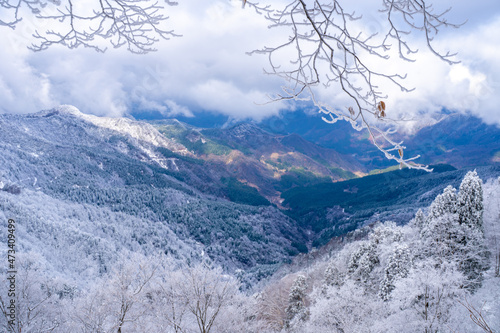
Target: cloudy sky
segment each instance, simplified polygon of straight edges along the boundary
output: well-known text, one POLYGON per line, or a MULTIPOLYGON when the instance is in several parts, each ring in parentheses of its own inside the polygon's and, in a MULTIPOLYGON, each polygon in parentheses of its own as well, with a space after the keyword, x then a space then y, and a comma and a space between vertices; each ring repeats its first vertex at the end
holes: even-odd
MULTIPOLYGON (((123 49, 110 49, 104 54, 88 49, 69 50, 62 47, 54 47, 42 52, 32 52, 25 47, 33 42, 31 35, 34 29, 43 30, 52 27, 46 22, 40 22, 29 15, 13 30, 0 26, 0 112, 17 113, 29 113, 63 104, 72 104, 85 113, 112 116, 126 115, 135 110, 155 110, 167 115, 181 114, 194 116, 201 110, 221 113, 236 119, 251 118, 258 120, 277 113, 284 108, 294 108, 290 103, 267 103, 268 95, 278 93, 284 82, 279 78, 263 74, 263 69, 269 67, 265 56, 255 55, 249 56, 245 52, 280 43, 288 37, 281 31, 269 30, 263 17, 248 8, 242 9, 240 0, 178 0, 179 6, 166 8, 170 18, 165 24, 183 36, 157 44, 158 51, 147 55, 134 55, 123 49)), ((387 103, 396 116, 412 116, 435 112, 443 108, 461 112, 471 112, 482 117, 486 122, 500 124, 500 60, 500 4, 498 0, 454 1, 433 1, 437 9, 445 9, 452 5, 449 21, 468 22, 459 29, 442 30, 436 38, 436 48, 458 52, 459 65, 450 66, 433 56, 425 48, 419 35, 411 36, 420 51, 415 63, 399 62, 397 57, 381 65, 388 71, 409 73, 404 85, 415 88, 414 92, 402 94, 397 87, 383 87, 389 96, 387 103)), ((382 1, 369 0, 343 1, 364 15, 363 23, 368 32, 381 24, 376 6, 382 1)), ((327 102, 335 105, 343 100, 328 92, 327 102)), ((268 0, 278 6, 283 0, 268 0)))

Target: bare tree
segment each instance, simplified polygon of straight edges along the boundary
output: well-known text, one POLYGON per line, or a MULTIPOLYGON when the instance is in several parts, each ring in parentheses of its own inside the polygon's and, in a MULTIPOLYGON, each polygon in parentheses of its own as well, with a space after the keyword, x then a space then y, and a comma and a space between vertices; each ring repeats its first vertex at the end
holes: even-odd
POLYGON ((159 280, 156 287, 157 291, 153 294, 156 298, 156 314, 158 322, 166 322, 165 326, 169 327, 176 333, 183 333, 187 332, 186 317, 188 317, 188 309, 187 307, 189 300, 183 297, 183 289, 178 287, 185 283, 184 275, 181 269, 172 271, 165 269, 161 273, 161 280, 159 280))
POLYGON ((77 301, 71 315, 73 323, 67 330, 69 331, 121 333, 122 332, 142 330, 148 331, 148 325, 154 325, 151 321, 151 296, 153 281, 157 276, 157 263, 155 258, 148 257, 135 253, 130 255, 123 254, 109 275, 102 278, 87 295, 77 301))
POLYGON ((258 295, 257 302, 258 300, 257 320, 263 323, 264 328, 273 331, 280 331, 285 327, 287 316, 286 310, 288 305, 289 294, 294 281, 293 276, 289 275, 280 280, 271 283, 258 295))
POLYGON ((131 261, 119 266, 119 269, 113 276, 111 284, 115 285, 116 289, 112 290, 111 294, 116 304, 120 306, 115 309, 116 321, 115 327, 118 333, 122 333, 122 328, 128 323, 136 321, 141 317, 143 317, 147 307, 142 304, 145 300, 145 294, 147 294, 147 288, 156 271, 156 267, 152 266, 146 262, 140 263, 137 267, 135 262, 131 261), (134 306, 143 308, 135 313, 132 311, 134 306))
POLYGON ((458 303, 459 303, 464 307, 465 307, 469 314, 470 319, 480 328, 485 332, 488 333, 494 333, 494 332, 490 327, 487 322, 484 318, 482 312, 482 308, 478 309, 477 309, 465 299, 465 301, 463 302, 459 300, 458 303))
POLYGON ((238 287, 236 282, 232 277, 225 275, 220 268, 210 268, 201 263, 184 271, 184 281, 183 285, 179 286, 181 299, 186 304, 188 311, 195 317, 200 333, 209 333, 212 329, 221 311, 223 311, 232 303, 238 292, 238 287))
POLYGON ((60 287, 54 279, 46 277, 46 269, 42 263, 39 256, 35 253, 28 254, 18 254, 17 261, 17 269, 15 295, 14 297, 16 310, 14 319, 8 315, 9 311, 8 306, 9 298, 4 298, 7 294, 3 288, 3 284, 0 293, 0 313, 1 311, 0 326, 2 331, 19 333, 24 332, 55 332, 64 320, 60 314, 61 306, 59 293, 60 287), (12 320, 14 320, 14 325, 8 323, 12 320))
MULTIPOLYGON (((154 45, 161 39, 168 39, 177 35, 171 30, 167 30, 162 26, 168 18, 164 13, 164 6, 153 0, 105 0, 87 1, 83 3, 70 0, 0 0, 0 4, 4 12, 0 19, 0 25, 15 29, 23 19, 50 20, 51 27, 45 31, 35 30, 33 35, 36 41, 30 48, 34 51, 41 51, 59 43, 71 49, 81 46, 92 48, 101 52, 107 50, 104 41, 108 40, 114 48, 125 47, 133 53, 147 53, 155 50, 154 45)), ((171 6, 178 4, 169 0, 164 0, 166 4, 171 6)))
POLYGON ((433 39, 440 29, 448 27, 459 27, 460 25, 449 23, 446 18, 447 11, 435 12, 432 5, 423 0, 383 0, 378 11, 386 16, 386 22, 379 30, 371 33, 361 30, 356 26, 367 22, 363 17, 344 10, 342 0, 321 1, 317 0, 292 0, 283 9, 277 10, 249 1, 243 0, 243 4, 253 8, 264 14, 271 23, 270 28, 288 28, 289 38, 281 44, 250 52, 267 55, 271 67, 267 73, 281 77, 289 84, 273 100, 311 100, 323 115, 324 122, 333 123, 339 120, 347 121, 357 130, 367 129, 374 145, 389 159, 396 160, 401 166, 429 170, 426 166, 418 165, 412 161, 420 156, 405 158, 402 142, 393 141, 390 136, 395 132, 394 125, 397 120, 390 117, 390 106, 385 107, 387 96, 381 85, 394 85, 407 92, 411 90, 402 83, 406 76, 400 73, 387 73, 375 67, 373 59, 390 60, 389 52, 395 43, 400 59, 411 62, 416 61, 411 56, 418 52, 409 42, 408 35, 415 32, 422 32, 428 47, 437 57, 450 64, 455 63, 454 54, 440 52, 433 46, 433 39), (320 100, 317 87, 340 89, 350 100, 349 104, 341 106, 333 106, 320 100), (371 121, 368 117, 376 117, 376 122, 371 121))

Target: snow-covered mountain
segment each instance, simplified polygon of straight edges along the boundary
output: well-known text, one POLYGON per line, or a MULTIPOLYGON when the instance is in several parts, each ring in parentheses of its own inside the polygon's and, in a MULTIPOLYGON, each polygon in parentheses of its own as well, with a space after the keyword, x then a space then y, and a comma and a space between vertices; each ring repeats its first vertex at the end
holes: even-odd
MULTIPOLYGON (((424 164, 432 164, 443 163, 450 164, 458 168, 496 164, 500 161, 500 126, 493 124, 485 124, 481 119, 471 115, 455 114, 450 114, 434 120, 430 119, 422 123, 410 133, 395 134, 395 139, 402 140, 407 148, 407 153, 413 156, 421 155, 417 162, 424 164)), ((333 125, 323 122, 320 114, 312 114, 299 110, 282 113, 282 115, 271 117, 263 121, 262 126, 272 132, 281 134, 296 133, 308 140, 324 147, 332 148, 341 153, 354 155, 367 169, 377 169, 384 168, 394 165, 393 161, 387 160, 369 141, 366 132, 353 130, 347 122, 338 122, 333 125)))
POLYGON ((72 107, 65 106, 29 115, 0 115, 0 171, 4 191, 0 192, 3 224, 11 217, 19 223, 18 245, 22 251, 34 250, 39 253, 59 272, 64 271, 72 275, 91 274, 89 270, 106 271, 118 252, 139 250, 145 253, 162 252, 174 255, 181 260, 201 258, 202 254, 209 256, 230 271, 242 269, 252 276, 258 274, 264 276, 297 253, 299 245, 306 243, 306 238, 291 219, 272 206, 251 206, 234 203, 224 199, 220 185, 210 182, 226 171, 217 171, 217 163, 206 164, 193 158, 183 145, 161 134, 149 124, 125 119, 111 119, 85 115, 72 107))
MULTIPOLYGON (((89 254, 95 246, 93 262, 104 272, 107 263, 119 249, 174 253, 182 260, 200 257, 202 252, 229 270, 244 269, 251 276, 264 276, 309 247, 327 243, 331 237, 354 229, 369 220, 377 219, 382 213, 403 224, 412 217, 418 207, 425 206, 444 186, 458 182, 466 172, 443 169, 435 174, 398 172, 337 183, 331 180, 353 177, 360 166, 353 158, 313 144, 296 135, 274 135, 253 124, 239 124, 227 129, 200 129, 172 120, 151 124, 130 119, 98 117, 84 114, 69 105, 28 115, 0 115, 0 173, 2 184, 3 211, 5 216, 20 219, 20 245, 46 254, 64 252, 63 242, 82 247, 89 254), (37 207, 50 210, 52 218, 45 214, 35 214, 37 207), (288 209, 286 216, 268 201, 288 209), (415 191, 404 192, 407 187, 415 187, 415 191), (53 230, 53 236, 47 235, 46 230, 53 230), (104 231, 92 233, 93 227, 104 231), (71 225, 71 234, 64 230, 71 225)), ((496 172, 488 169, 480 172, 488 174, 496 172)), ((58 267, 63 268, 65 260, 61 260, 58 267)))
MULTIPOLYGON (((275 135, 252 124, 239 124, 227 129, 200 129, 172 120, 150 124, 127 119, 102 118, 83 114, 73 107, 66 106, 29 115, 0 115, 0 220, 5 231, 11 218, 15 221, 17 283, 18 325, 26 332, 203 332, 208 321, 213 332, 317 332, 321 331, 392 332, 465 328, 469 333, 478 331, 459 302, 465 298, 475 307, 485 303, 484 320, 498 328, 498 265, 499 167, 495 165, 460 171, 449 165, 436 165, 433 173, 405 169, 337 182, 331 180, 350 178, 360 165, 350 157, 311 143, 297 135, 275 135), (278 193, 279 206, 268 202, 278 193), (259 291, 253 297, 241 290, 259 291), (432 312, 434 317, 420 315, 432 312)), ((0 288, 0 328, 9 327, 4 283, 0 288)), ((8 244, 8 235, 0 232, 0 244, 8 244)), ((0 256, 6 258, 7 246, 1 246, 0 256)), ((2 264, 0 274, 5 275, 8 267, 2 264)))

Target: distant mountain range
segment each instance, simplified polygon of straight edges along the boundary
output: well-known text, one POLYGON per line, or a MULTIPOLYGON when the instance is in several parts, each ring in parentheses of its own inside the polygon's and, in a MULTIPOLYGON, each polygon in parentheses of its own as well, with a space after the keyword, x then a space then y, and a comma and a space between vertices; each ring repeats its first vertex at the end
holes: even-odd
MULTIPOLYGON (((488 165, 500 162, 500 129, 497 125, 486 125, 477 117, 458 114, 450 114, 442 117, 440 121, 435 121, 430 125, 422 127, 411 135, 403 134, 396 136, 397 139, 403 140, 409 154, 413 156, 420 155, 419 164, 430 164, 447 163, 459 168, 466 167, 488 165)), ((262 126, 271 132, 283 134, 294 133, 299 134, 305 139, 324 147, 334 149, 340 153, 352 155, 369 170, 387 168, 395 162, 388 161, 368 140, 367 133, 354 131, 348 123, 340 121, 332 125, 322 121, 319 115, 312 115, 298 110, 293 112, 286 112, 279 116, 274 116, 263 121, 262 126)))
POLYGON ((182 260, 200 260, 205 254, 229 271, 241 270, 250 284, 270 274, 282 263, 290 261, 297 254, 326 243, 330 238, 381 218, 389 218, 399 223, 407 223, 417 208, 425 206, 448 184, 457 184, 466 172, 456 167, 485 164, 477 170, 483 178, 496 177, 500 174, 498 129, 478 123, 474 118, 449 117, 438 124, 421 130, 406 142, 419 142, 414 152, 422 152, 424 163, 451 162, 455 167, 443 164, 436 166, 433 173, 410 170, 401 170, 365 177, 375 167, 387 167, 387 163, 370 159, 376 152, 363 135, 340 126, 326 124, 300 113, 280 125, 271 119, 261 124, 240 123, 224 128, 201 128, 172 119, 143 122, 122 118, 105 118, 83 114, 73 107, 62 107, 27 115, 0 115, 0 206, 3 217, 19 219, 19 246, 24 249, 35 249, 48 259, 52 256, 59 258, 53 265, 55 270, 63 272, 70 263, 87 259, 91 264, 75 267, 74 274, 93 274, 84 268, 98 266, 104 272, 120 251, 166 252, 182 260))
MULTIPOLYGON (((334 150, 322 147, 306 140, 296 134, 283 135, 273 134, 254 124, 248 123, 241 123, 225 129, 201 129, 193 127, 175 120, 153 122, 154 126, 165 136, 172 139, 186 147, 191 157, 216 166, 218 173, 211 172, 205 176, 213 183, 220 183, 221 176, 226 185, 233 184, 235 180, 244 185, 256 190, 269 201, 279 205, 281 200, 280 193, 295 186, 349 179, 362 175, 368 170, 352 156, 338 153, 334 150)), ((227 193, 230 199, 232 193, 227 193)))
MULTIPOLYGON (((497 125, 486 125, 478 118, 471 115, 455 114, 448 112, 438 119, 421 125, 410 135, 403 133, 394 137, 403 141, 407 148, 407 153, 413 156, 420 155, 419 163, 426 164, 448 163, 458 168, 470 166, 488 165, 500 162, 500 129, 497 125)), ((341 154, 355 157, 365 170, 382 169, 395 165, 393 161, 389 161, 370 143, 366 131, 359 132, 352 129, 349 123, 340 121, 332 125, 323 121, 320 114, 299 108, 294 111, 282 111, 279 116, 273 116, 265 119, 256 125, 267 132, 278 135, 286 135, 297 134, 306 140, 322 147, 332 149, 341 154)), ((235 123, 227 117, 207 112, 200 112, 194 117, 183 117, 177 118, 187 124, 201 128, 227 128, 227 124, 235 123)), ((163 118, 160 114, 144 113, 135 113, 138 119, 150 120, 163 118)))
POLYGON ((420 130, 414 135, 407 139, 407 145, 416 154, 421 154, 421 163, 447 163, 453 165, 457 168, 495 164, 500 163, 500 127, 493 125, 486 125, 479 118, 456 114, 458 115, 449 115, 439 122, 431 126, 425 127, 420 130))

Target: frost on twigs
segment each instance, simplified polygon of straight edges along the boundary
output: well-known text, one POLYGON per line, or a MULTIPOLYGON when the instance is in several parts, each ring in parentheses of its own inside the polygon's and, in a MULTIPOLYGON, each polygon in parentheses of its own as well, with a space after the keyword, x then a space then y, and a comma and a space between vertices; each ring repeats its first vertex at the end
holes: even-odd
MULTIPOLYGON (((6 26, 14 29, 23 20, 33 20, 38 21, 32 25, 36 27, 46 26, 32 33, 36 41, 29 48, 34 51, 40 51, 45 50, 54 45, 62 45, 71 49, 82 46, 104 52, 108 41, 114 48, 125 47, 132 53, 144 54, 155 50, 155 44, 161 40, 177 36, 173 31, 164 28, 164 23, 168 18, 164 13, 165 9, 163 4, 153 0, 126 0, 94 1, 82 3, 71 0, 22 0, 15 2, 7 0, 0 0, 0 4, 5 16, 0 17, 0 26, 6 26)), ((176 2, 165 0, 166 4, 170 6, 176 5, 176 2)))
POLYGON ((433 39, 440 29, 447 27, 460 27, 447 21, 446 12, 435 12, 432 6, 416 0, 384 0, 378 11, 385 16, 376 31, 360 31, 359 27, 370 26, 370 19, 344 10, 343 5, 349 3, 341 0, 321 2, 317 0, 293 0, 281 9, 272 10, 251 1, 244 1, 245 6, 263 10, 272 28, 288 29, 289 37, 280 44, 251 52, 267 55, 270 67, 267 73, 283 78, 287 84, 282 93, 274 96, 272 100, 310 100, 324 116, 323 120, 329 123, 334 123, 339 120, 347 121, 358 131, 366 129, 373 144, 389 159, 394 160, 402 166, 430 171, 428 167, 412 162, 420 156, 404 158, 402 152, 405 148, 401 142, 392 141, 391 137, 399 120, 390 117, 391 111, 385 90, 394 85, 406 93, 412 90, 403 84, 406 75, 402 73, 390 73, 383 70, 384 66, 374 64, 390 60, 389 51, 394 48, 399 57, 406 61, 416 61, 410 57, 418 51, 410 45, 408 35, 421 33, 429 49, 439 58, 448 63, 456 63, 453 59, 454 54, 439 52, 433 45, 433 39), (325 96, 334 96, 339 93, 349 100, 347 105, 333 105, 329 102, 324 102, 325 96))

